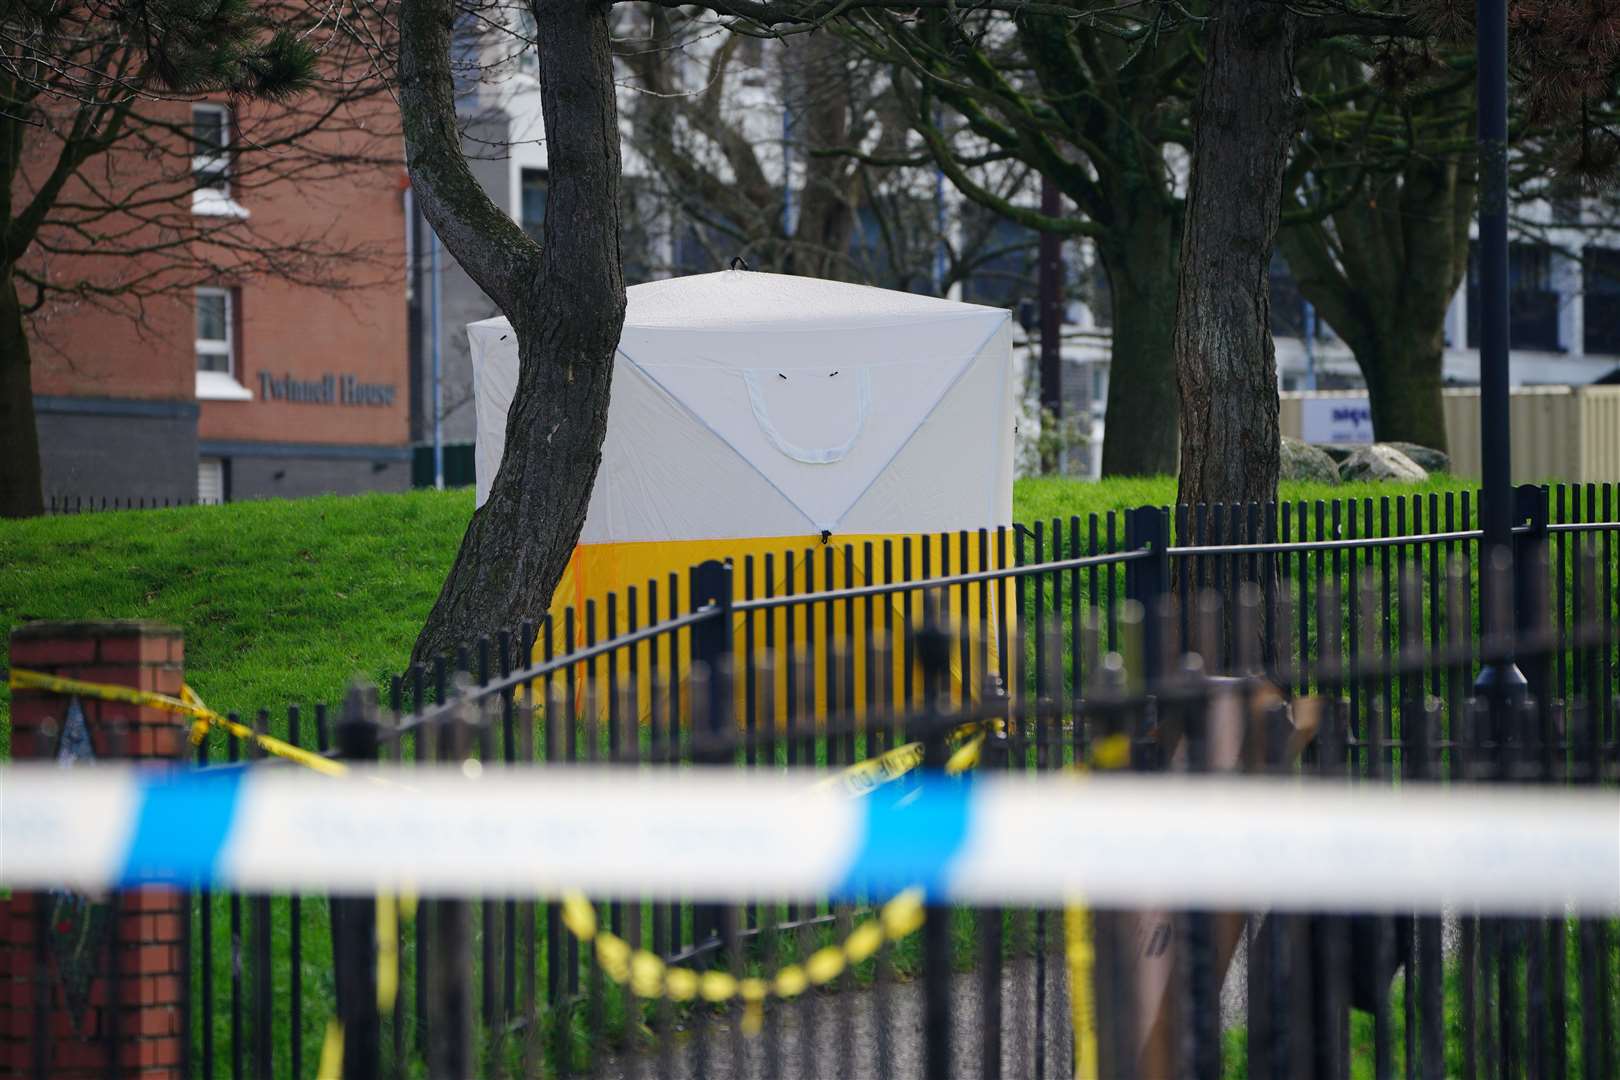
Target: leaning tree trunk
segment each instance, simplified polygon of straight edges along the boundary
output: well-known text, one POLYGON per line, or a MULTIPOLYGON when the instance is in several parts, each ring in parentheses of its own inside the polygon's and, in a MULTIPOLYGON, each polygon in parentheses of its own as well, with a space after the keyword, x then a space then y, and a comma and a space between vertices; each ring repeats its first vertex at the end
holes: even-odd
POLYGON ((1178 417, 1173 338, 1177 281, 1177 222, 1173 214, 1142 211, 1124 233, 1123 243, 1099 242, 1100 252, 1109 276, 1112 321, 1110 372, 1107 399, 1107 418, 1101 470, 1104 476, 1163 475, 1175 473, 1177 461, 1178 417))
POLYGON ((31 380, 31 357, 23 314, 14 276, 8 266, 0 276, 0 517, 24 517, 40 515, 44 512, 39 448, 31 380))
POLYGON ((1279 218, 1282 177, 1298 118, 1293 69, 1301 18, 1282 5, 1223 0, 1214 6, 1204 75, 1197 103, 1191 173, 1182 246, 1174 341, 1181 406, 1180 503, 1274 501, 1277 494, 1280 444, 1278 391, 1274 347, 1269 328, 1269 261, 1279 218))
POLYGON ((423 662, 456 646, 543 615, 578 540, 601 457, 611 385, 613 355, 622 329, 625 299, 619 243, 620 156, 606 5, 565 0, 535 2, 542 104, 549 163, 549 202, 539 252, 473 183, 455 137, 453 89, 448 70, 449 0, 407 0, 402 17, 402 100, 413 181, 420 186, 424 211, 451 251, 508 315, 518 339, 520 366, 518 386, 509 412, 505 451, 487 501, 474 515, 452 569, 413 651, 413 661, 423 662))

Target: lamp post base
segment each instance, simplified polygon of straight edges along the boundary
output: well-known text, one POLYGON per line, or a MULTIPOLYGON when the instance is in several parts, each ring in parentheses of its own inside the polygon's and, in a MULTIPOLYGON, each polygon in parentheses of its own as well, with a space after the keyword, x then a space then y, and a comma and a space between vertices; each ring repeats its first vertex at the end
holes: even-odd
POLYGON ((1476 693, 1495 704, 1519 705, 1528 698, 1529 683, 1525 676, 1512 660, 1499 660, 1483 665, 1474 685, 1476 693))

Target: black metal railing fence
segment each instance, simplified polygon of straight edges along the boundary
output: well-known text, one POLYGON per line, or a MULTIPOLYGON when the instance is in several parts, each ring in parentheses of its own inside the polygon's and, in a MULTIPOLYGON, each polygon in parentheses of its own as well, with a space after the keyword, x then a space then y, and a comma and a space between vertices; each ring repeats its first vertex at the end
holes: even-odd
POLYGON ((51 494, 46 497, 45 513, 49 515, 61 515, 119 511, 162 509, 203 505, 220 505, 220 500, 204 500, 193 497, 159 496, 95 496, 60 494, 51 494))
MULTIPOLYGON (((1209 671, 1265 675, 1283 700, 1336 697, 1344 766, 1388 782, 1408 766, 1404 732, 1467 723, 1480 651, 1477 503, 1467 492, 1262 508, 1146 508, 1011 528, 838 546, 700 567, 479 642, 393 681, 381 743, 383 755, 424 764, 461 751, 442 734, 453 716, 473 757, 508 762, 732 762, 742 768, 846 768, 906 743, 925 691, 916 627, 926 607, 950 634, 927 645, 941 658, 942 707, 962 712, 994 705, 1015 717, 1013 738, 997 749, 1011 769, 1067 768, 1088 761, 1099 733, 1131 716, 1120 688, 1141 694, 1198 654, 1209 671)), ((193 1073, 209 1077, 311 1072, 333 999, 330 907, 322 898, 199 896, 191 928, 193 1073)), ((1537 662, 1524 662, 1538 701, 1561 725, 1588 716, 1600 757, 1614 744, 1614 505, 1609 487, 1522 489, 1516 584, 1537 662)), ((555 903, 490 899, 471 906, 475 1019, 490 1066, 581 1068, 593 974, 555 903)), ((603 908, 604 925, 667 959, 717 958, 739 939, 788 955, 847 924, 850 913, 828 904, 745 904, 725 937, 712 911, 621 897, 603 908)), ((425 1061, 439 1020, 430 1004, 437 972, 431 919, 398 928, 403 990, 381 1027, 385 1062, 425 1061)), ((326 752, 335 741, 327 708, 288 708, 283 716, 257 715, 258 726, 326 752)), ((639 1024, 626 1003, 601 1002, 611 1043, 630 1051, 639 1024)), ((1450 768, 1480 755, 1449 734, 1425 748, 1450 768)), ((199 765, 236 760, 247 752, 228 737, 199 747, 199 765)), ((971 951, 1011 938, 978 917, 971 951)), ((1027 913, 1029 938, 1052 941, 1050 914, 1027 913)), ((1137 761, 1151 760, 1158 744, 1140 740, 1137 761)))
MULTIPOLYGON (((1250 1076, 1439 1075, 1609 1076, 1614 1066, 1616 928, 1609 919, 1559 910, 1534 918, 1481 918, 1462 908, 1447 920, 1437 913, 1096 911, 1090 980, 1081 996, 1095 1012, 1098 1076, 1230 1075, 1229 1065, 1250 1076)), ((1211 677, 1193 652, 1149 680, 1122 656, 1099 657, 1076 724, 1067 704, 1051 698, 952 700, 949 668, 955 633, 931 603, 927 620, 910 634, 922 689, 912 712, 890 715, 834 713, 796 737, 806 749, 887 728, 892 742, 914 734, 937 769, 949 759, 949 737, 967 722, 994 722, 979 768, 1048 772, 1081 762, 1154 773, 1243 772, 1334 784, 1589 785, 1620 781, 1620 737, 1589 701, 1493 700, 1472 694, 1452 713, 1414 677, 1431 667, 1535 658, 1567 644, 1584 660, 1601 645, 1601 627, 1583 624, 1572 636, 1522 630, 1383 663, 1339 664, 1330 647, 1319 668, 1323 691, 1289 700, 1266 672, 1211 677), (1399 685, 1402 710, 1389 715, 1370 685, 1399 685), (1370 705, 1362 722, 1350 710, 1348 689, 1359 682, 1370 705), (1102 760, 1101 746, 1122 737, 1131 752, 1102 760)), ((635 996, 603 971, 589 947, 572 950, 546 1040, 550 1068, 594 1075, 1071 1075, 1084 1042, 1075 1028, 1076 969, 1066 953, 1067 910, 933 908, 918 938, 893 946, 866 965, 769 1002, 752 1036, 742 1003, 635 996)), ((673 958, 768 981, 848 932, 867 912, 861 903, 778 904, 764 899, 727 910, 676 909, 694 930, 709 925, 713 940, 673 958)), ((636 949, 649 945, 664 908, 621 897, 597 901, 593 918, 636 949)), ((692 738, 696 753, 745 759, 752 737, 733 724, 692 738)), ((467 751, 497 718, 476 719, 477 690, 467 686, 461 713, 437 712, 428 724, 472 723, 460 741, 467 751)), ((460 964, 468 1000, 493 994, 486 947, 460 964)), ((1229 612, 1215 593, 1200 601, 1218 620, 1256 624, 1263 612, 1253 589, 1229 612)), ((1147 637, 1154 618, 1167 638, 1175 613, 1166 606, 1157 614, 1129 613, 1123 632, 1147 637)), ((1338 599, 1329 587, 1318 601, 1328 628, 1338 599)), ((460 910, 468 924, 478 920, 476 900, 460 910)), ((1419 581, 1410 573, 1400 588, 1413 597, 1419 581)))

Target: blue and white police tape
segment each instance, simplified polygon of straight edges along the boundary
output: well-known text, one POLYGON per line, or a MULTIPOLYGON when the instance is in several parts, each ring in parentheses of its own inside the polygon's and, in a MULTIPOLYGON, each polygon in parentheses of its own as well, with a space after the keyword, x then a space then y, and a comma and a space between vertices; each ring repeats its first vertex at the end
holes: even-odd
POLYGON ((937 898, 970 903, 1054 905, 1083 894, 1093 906, 1435 911, 1455 907, 1504 914, 1578 909, 1587 913, 1620 913, 1620 793, 1604 789, 1406 785, 1398 788, 1260 779, 1064 775, 951 779, 929 775, 858 802, 839 791, 807 787, 807 775, 744 775, 725 769, 655 773, 611 769, 471 768, 378 769, 392 784, 269 769, 200 772, 20 765, 0 770, 0 886, 101 888, 167 881, 259 892, 305 891, 368 894, 408 889, 423 895, 554 896, 569 888, 594 896, 684 897, 713 901, 886 893, 920 882, 937 898))

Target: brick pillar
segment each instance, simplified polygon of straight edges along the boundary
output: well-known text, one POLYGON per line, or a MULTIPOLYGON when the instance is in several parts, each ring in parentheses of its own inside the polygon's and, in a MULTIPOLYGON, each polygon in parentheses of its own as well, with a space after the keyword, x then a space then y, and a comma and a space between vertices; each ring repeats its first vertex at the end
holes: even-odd
MULTIPOLYGON (((172 889, 139 889, 90 898, 91 905, 62 903, 51 893, 15 893, 0 905, 0 1077, 101 1077, 115 1074, 152 1080, 181 1077, 186 1037, 188 895, 172 889), (98 928, 82 939, 83 966, 74 965, 65 944, 84 925, 98 928), (69 992, 67 972, 83 971, 86 979, 69 992)), ((183 637, 177 629, 144 621, 28 623, 11 631, 9 661, 14 667, 179 696, 183 673, 183 637)), ((187 719, 172 712, 82 697, 79 702, 95 761, 177 761, 185 755, 187 719)), ((57 760, 70 719, 70 697, 20 690, 11 699, 13 760, 57 760)))

